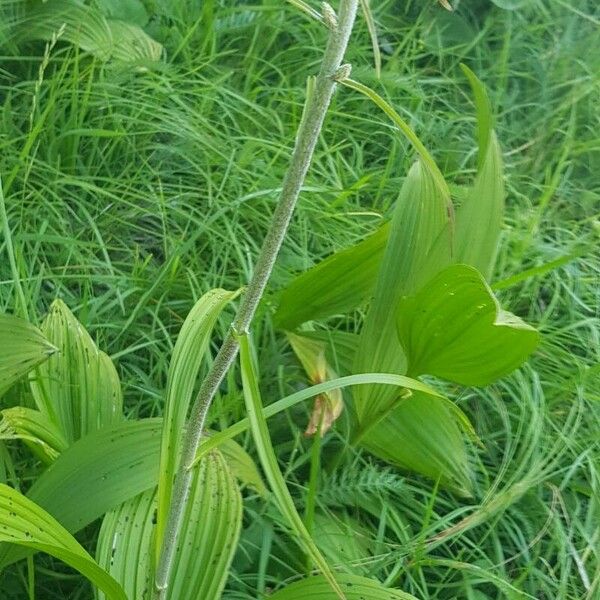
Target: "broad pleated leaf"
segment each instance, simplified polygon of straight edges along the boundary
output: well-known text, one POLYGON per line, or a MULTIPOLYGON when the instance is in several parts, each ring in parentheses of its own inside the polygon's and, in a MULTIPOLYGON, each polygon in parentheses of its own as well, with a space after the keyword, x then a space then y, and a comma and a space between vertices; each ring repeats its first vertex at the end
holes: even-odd
POLYGON ((493 122, 490 103, 484 85, 467 66, 460 65, 469 81, 473 92, 477 114, 478 172, 473 186, 456 212, 455 251, 453 262, 473 265, 490 281, 496 258, 504 213, 504 183, 501 151, 495 134, 492 128, 493 122))
POLYGON ((463 419, 459 419, 450 402, 428 394, 417 392, 401 402, 391 413, 372 427, 361 440, 360 444, 376 456, 398 467, 424 475, 434 480, 440 480, 443 485, 449 487, 462 494, 469 495, 471 488, 471 479, 463 433, 464 429, 473 432, 463 419))
POLYGON ((16 42, 36 40, 49 40, 60 33, 60 39, 74 44, 103 61, 115 60, 124 62, 141 61, 155 61, 160 59, 163 49, 161 45, 146 34, 140 27, 117 20, 106 18, 97 8, 72 0, 54 0, 47 2, 38 0, 33 2, 22 2, 18 13, 15 12, 12 36, 16 42))
POLYGON ((426 373, 466 385, 486 385, 509 373, 522 364, 537 345, 539 336, 536 330, 511 313, 502 310, 491 289, 477 270, 467 265, 453 265, 442 271, 414 295, 403 298, 399 303, 397 320, 399 337, 408 357, 410 374, 414 376, 426 373))
POLYGON ((386 224, 359 243, 349 248, 339 251, 293 279, 280 294, 278 308, 274 316, 274 320, 277 327, 290 330, 305 322, 347 312, 366 302, 369 298, 373 289, 389 234, 389 224, 386 224))
MULTIPOLYGON (((183 519, 185 524, 175 557, 166 600, 195 600, 199 598, 218 599, 226 581, 231 560, 236 547, 240 529, 242 504, 239 490, 223 456, 217 451, 213 451, 195 466, 191 493, 183 519)), ((155 532, 157 503, 156 490, 152 489, 137 496, 105 515, 99 537, 97 552, 97 560, 117 581, 121 582, 129 598, 137 600, 151 600, 153 589, 152 543, 155 532)), ((101 593, 100 600, 105 598, 101 593)))
POLYGON ((122 394, 118 375, 110 358, 98 349, 89 335, 67 307, 61 300, 55 300, 42 326, 42 332, 59 351, 37 369, 35 375, 31 380, 31 387, 38 409, 57 425, 69 444, 92 432, 115 424, 122 420, 122 394))
POLYGON ((0 438, 20 439, 44 462, 48 464, 55 460, 62 451, 66 450, 68 443, 54 422, 49 419, 47 415, 39 411, 25 407, 17 406, 12 408, 3 410, 0 414, 2 419, 0 423, 0 438))
MULTIPOLYGON (((377 581, 354 575, 340 573, 337 577, 348 600, 417 600, 414 596, 396 589, 386 588, 377 581)), ((332 592, 327 581, 322 575, 310 577, 289 585, 269 596, 269 600, 336 600, 337 596, 332 592)))
POLYGON ((0 395, 4 394, 10 387, 31 370, 45 361, 58 350, 47 340, 39 329, 23 319, 7 314, 0 314, 0 395))
POLYGON ((166 393, 159 476, 157 524, 157 549, 161 548, 164 530, 168 514, 173 483, 178 464, 181 448, 182 433, 190 404, 198 378, 201 365, 206 353, 214 326, 223 309, 238 293, 215 288, 202 296, 192 308, 183 325, 177 339, 169 367, 166 393))
MULTIPOLYGON (((392 219, 390 235, 377 281, 374 296, 361 332, 354 368, 354 372, 365 372, 406 373, 406 357, 394 330, 396 309, 399 299, 419 287, 419 282, 427 279, 427 273, 433 274, 445 264, 431 264, 428 259, 429 252, 436 241, 444 231, 449 218, 449 196, 446 188, 442 188, 437 179, 423 163, 417 162, 411 169, 402 187, 392 219)), ((396 391, 386 386, 360 387, 355 392, 357 414, 361 422, 368 420, 391 402, 396 391)))
MULTIPOLYGON (((54 463, 39 476, 26 495, 58 520, 69 532, 75 533, 123 502, 142 492, 155 486, 158 478, 158 461, 162 421, 157 418, 139 421, 123 422, 112 428, 95 432, 76 442, 63 452, 54 463)), ((3 546, 0 550, 0 568, 27 556, 22 552, 9 551, 3 546)))
POLYGON ((64 527, 59 524, 53 517, 29 499, 6 485, 0 483, 0 541, 44 552, 58 558, 78 571, 104 592, 105 596, 108 600, 127 600, 127 597, 118 583, 104 571, 64 527))
MULTIPOLYGON (((119 505, 146 490, 152 489, 157 485, 162 425, 162 419, 145 419, 137 421, 125 421, 111 428, 96 432, 76 442, 62 452, 53 464, 44 471, 28 491, 27 496, 51 514, 71 533, 77 532, 119 505)), ((230 440, 220 448, 231 468, 232 473, 244 484, 254 486, 260 493, 264 493, 264 485, 252 460, 238 444, 230 440)), ((0 568, 25 557, 27 553, 7 549, 3 544, 0 548, 0 568)))
POLYGON ((272 445, 264 413, 252 356, 249 337, 245 335, 240 337, 240 358, 244 397, 250 426, 262 467, 278 507, 298 541, 323 574, 330 588, 334 593, 333 597, 344 599, 345 597, 330 567, 316 546, 305 526, 296 508, 278 464, 276 455, 272 445))

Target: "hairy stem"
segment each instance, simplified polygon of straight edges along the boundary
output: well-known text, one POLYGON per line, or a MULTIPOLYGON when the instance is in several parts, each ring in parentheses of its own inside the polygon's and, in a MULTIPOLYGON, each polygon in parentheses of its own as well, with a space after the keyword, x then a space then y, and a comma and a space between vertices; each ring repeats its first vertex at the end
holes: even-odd
POLYGON ((296 136, 296 141, 290 164, 284 179, 280 197, 245 294, 233 323, 231 332, 226 337, 207 376, 202 383, 192 408, 182 447, 181 461, 175 479, 168 518, 163 539, 158 541, 162 546, 155 579, 157 600, 165 598, 180 531, 185 506, 188 500, 192 476, 191 469, 202 435, 209 406, 228 370, 237 356, 239 345, 235 333, 246 333, 262 297, 284 238, 315 149, 322 125, 338 79, 348 76, 348 69, 341 65, 346 50, 356 14, 358 0, 341 0, 337 19, 330 6, 323 4, 323 19, 329 28, 329 37, 319 73, 308 88, 303 117, 296 136))

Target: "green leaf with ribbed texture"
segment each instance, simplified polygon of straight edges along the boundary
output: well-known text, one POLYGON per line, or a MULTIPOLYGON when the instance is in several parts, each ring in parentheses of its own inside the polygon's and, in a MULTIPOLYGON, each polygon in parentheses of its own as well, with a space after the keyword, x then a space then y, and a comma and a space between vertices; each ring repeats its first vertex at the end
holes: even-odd
POLYGON ((138 26, 105 17, 97 8, 85 5, 75 0, 54 0, 48 2, 38 1, 22 2, 23 6, 13 12, 13 23, 8 35, 17 43, 34 40, 50 40, 57 35, 61 39, 76 45, 83 50, 92 54, 102 61, 114 60, 123 62, 156 61, 161 58, 163 46, 151 38, 138 26))
MULTIPOLYGON (((410 170, 400 192, 392 220, 390 235, 377 281, 374 297, 362 328, 354 365, 354 372, 406 373, 406 358, 395 331, 396 308, 400 298, 418 288, 421 281, 429 279, 443 265, 441 260, 435 264, 430 263, 428 255, 435 242, 445 232, 449 217, 449 196, 446 188, 442 188, 437 179, 426 164, 419 161, 410 170)), ((366 386, 355 389, 355 405, 361 427, 392 402, 397 390, 381 386, 366 386)))
POLYGON ((403 298, 398 305, 397 322, 399 338, 407 354, 410 375, 430 374, 465 385, 484 386, 506 375, 521 365, 536 347, 539 341, 538 332, 513 314, 503 310, 482 275, 475 268, 465 265, 453 265, 442 271, 414 295, 403 298))
POLYGON ((17 406, 2 411, 0 414, 2 418, 0 422, 0 439, 21 439, 44 463, 48 464, 55 460, 62 451, 66 450, 68 443, 54 422, 49 419, 47 415, 39 411, 25 407, 17 406))
POLYGON ((278 308, 274 316, 275 325, 279 328, 291 330, 306 321, 324 318, 352 310, 368 300, 375 283, 389 233, 389 224, 385 224, 375 232, 354 246, 335 253, 307 271, 297 276, 280 292, 278 308))
MULTIPOLYGON (((95 556, 98 563, 122 585, 129 600, 148 600, 153 590, 153 567, 151 547, 155 526, 156 508, 156 487, 144 492, 125 502, 105 515, 99 533, 95 556)), ((97 598, 105 600, 104 593, 98 593, 97 598)))
POLYGON ((6 392, 11 386, 30 371, 45 361, 56 352, 57 348, 48 341, 39 329, 25 320, 8 314, 0 314, 0 396, 6 392))
POLYGON ((227 304, 240 293, 215 288, 203 295, 195 304, 189 313, 178 336, 170 363, 167 382, 159 474, 157 523, 157 553, 161 547, 168 515, 173 484, 181 451, 182 435, 189 407, 198 379, 201 366, 209 345, 213 329, 220 314, 227 304))
MULTIPOLYGON (((217 451, 213 451, 202 459, 194 468, 192 490, 182 519, 185 524, 175 557, 166 600, 218 599, 226 582, 231 561, 237 545, 241 523, 242 502, 238 487, 224 457, 217 451)), ((96 556, 98 561, 117 581, 121 582, 129 598, 137 600, 151 600, 153 589, 152 545, 156 527, 155 517, 157 508, 156 490, 152 489, 131 499, 106 515, 101 528, 96 556)), ((99 599, 104 600, 104 595, 100 594, 99 599)))
MULTIPOLYGON (((123 422, 111 428, 92 433, 76 442, 63 452, 54 463, 39 476, 26 495, 52 515, 71 533, 78 531, 121 503, 156 485, 158 477, 158 461, 162 421, 157 418, 139 421, 123 422)), ((26 553, 18 555, 13 552, 8 553, 4 546, 0 551, 0 568, 23 557, 26 553)))
MULTIPOLYGON (((337 577, 347 599, 352 600, 417 600, 414 596, 396 589, 385 587, 377 581, 354 575, 340 573, 337 577)), ((269 596, 269 600, 334 600, 338 597, 332 592, 327 581, 321 574, 291 584, 269 596)))
POLYGON ((401 468, 421 474, 434 480, 439 480, 445 487, 449 487, 463 495, 471 494, 471 474, 464 439, 463 430, 473 435, 472 428, 462 413, 457 413, 457 407, 449 401, 429 394, 417 392, 403 400, 384 418, 371 427, 361 439, 360 444, 377 457, 401 468))
POLYGON ((323 574, 335 598, 345 599, 346 597, 337 582, 336 577, 325 559, 315 544, 304 524, 296 508, 278 464, 276 455, 272 445, 263 409, 248 335, 239 336, 240 347, 240 359, 244 396, 250 427, 263 470, 277 503, 278 507, 298 541, 323 574))
POLYGON ((501 150, 492 127, 493 120, 490 102, 483 84, 465 64, 460 66, 467 77, 472 88, 477 114, 478 171, 474 184, 469 190, 465 198, 456 211, 455 242, 453 262, 473 265, 490 281, 496 259, 504 214, 504 198, 505 194, 501 150))
POLYGON ((240 484, 248 486, 252 488, 259 494, 263 496, 267 495, 267 489, 259 472, 256 463, 240 444, 231 439, 222 442, 219 446, 219 450, 223 455, 232 473, 240 484))
POLYGON ((115 424, 122 420, 122 395, 119 377, 110 358, 98 349, 90 336, 64 303, 60 300, 55 300, 42 326, 42 332, 59 351, 37 369, 31 380, 31 387, 38 409, 57 425, 69 444, 92 432, 115 424))
POLYGON ((64 527, 59 524, 53 517, 29 499, 6 485, 0 483, 0 541, 10 544, 8 551, 16 545, 47 553, 61 560, 81 573, 91 582, 103 591, 107 600, 127 600, 127 597, 118 583, 104 571, 64 527))

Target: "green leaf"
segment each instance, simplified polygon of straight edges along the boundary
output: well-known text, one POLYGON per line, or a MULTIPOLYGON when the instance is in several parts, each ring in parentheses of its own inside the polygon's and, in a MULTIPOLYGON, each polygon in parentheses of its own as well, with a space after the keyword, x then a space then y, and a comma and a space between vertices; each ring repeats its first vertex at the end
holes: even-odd
POLYGON ((531 0, 491 0, 495 5, 503 9, 508 10, 513 10, 521 8, 525 6, 531 2, 531 0))
POLYGON ((62 451, 66 450, 68 444, 58 427, 46 415, 39 411, 21 406, 17 406, 1 411, 0 438, 7 439, 21 439, 44 463, 48 464, 55 460, 62 451))
POLYGON ((103 570, 83 548, 53 517, 29 499, 6 485, 0 483, 0 541, 45 552, 61 560, 78 571, 99 588, 103 590, 107 599, 114 600, 127 600, 127 597, 118 583, 103 570))
POLYGON ((279 328, 291 330, 304 322, 347 312, 366 302, 373 289, 389 233, 388 223, 359 243, 349 248, 339 251, 293 279, 280 294, 278 308, 274 316, 275 325, 279 328))
POLYGON ((403 298, 399 304, 397 320, 399 338, 409 357, 409 372, 414 376, 426 373, 465 385, 483 386, 495 381, 521 365, 538 344, 539 336, 536 330, 511 313, 502 310, 491 289, 477 270, 467 265, 453 265, 441 272, 416 294, 403 298))
MULTIPOLYGON (((362 328, 354 368, 355 372, 365 372, 406 373, 406 358, 394 329, 396 310, 400 297, 420 288, 420 282, 425 281, 440 268, 444 266, 442 258, 432 264, 429 253, 440 236, 449 231, 445 228, 449 218, 449 197, 445 188, 441 188, 436 178, 422 162, 417 162, 411 169, 401 189, 392 220, 389 240, 385 252, 376 285, 374 297, 362 328)), ((392 402, 397 391, 386 386, 359 387, 355 393, 355 404, 361 427, 392 402)))
POLYGON ((373 556, 374 546, 372 534, 357 518, 353 518, 346 514, 324 514, 318 513, 314 516, 313 535, 315 542, 329 562, 346 573, 355 574, 359 573, 364 574, 368 573, 371 567, 369 563, 373 556))
POLYGON ((4 394, 10 387, 26 374, 54 354, 57 350, 44 336, 38 328, 26 321, 8 314, 0 314, 0 396, 4 394))
POLYGON ((470 495, 471 486, 471 475, 462 430, 468 430, 472 435, 472 428, 464 422, 466 418, 456 414, 457 407, 447 400, 428 394, 417 392, 399 403, 386 418, 379 421, 361 438, 360 444, 376 456, 398 467, 424 475, 464 495, 470 495))
POLYGON ((158 553, 161 546, 168 515, 173 484, 181 450, 182 432, 201 366, 210 342, 212 331, 219 316, 224 308, 238 293, 215 288, 202 296, 195 304, 185 320, 177 339, 169 367, 166 394, 159 474, 157 525, 157 539, 156 548, 158 553))
MULTIPOLYGON (((347 376, 324 382, 299 391, 267 406, 262 409, 263 417, 267 419, 308 399, 335 389, 340 389, 351 386, 379 384, 399 387, 434 396, 439 393, 423 382, 400 375, 375 373, 367 373, 347 376)), ((196 457, 196 461, 212 449, 218 447, 224 442, 242 433, 251 427, 250 418, 245 418, 224 430, 213 434, 202 441, 196 457)))
POLYGON ((267 489, 258 470, 256 463, 246 451, 238 443, 231 439, 219 443, 219 449, 226 460, 230 470, 234 476, 241 484, 250 486, 259 494, 263 496, 267 495, 267 489))
POLYGON ((59 349, 59 353, 53 356, 37 369, 35 378, 31 379, 31 387, 38 409, 57 425, 65 438, 70 443, 91 432, 113 425, 122 419, 122 394, 119 379, 115 368, 109 357, 98 349, 89 335, 67 307, 61 300, 56 300, 52 305, 42 327, 42 331, 49 341, 59 349))
POLYGON ((492 117, 490 103, 483 85, 466 65, 461 65, 471 84, 477 109, 477 134, 479 149, 479 166, 477 176, 473 186, 456 212, 455 241, 453 262, 473 265, 490 281, 497 254, 504 213, 504 183, 501 151, 492 127, 492 117))
MULTIPOLYGON (((158 464, 163 419, 145 419, 137 421, 125 421, 113 427, 93 433, 77 441, 64 451, 49 468, 44 471, 28 491, 27 496, 51 514, 71 533, 75 533, 129 499, 156 486, 158 481, 158 464)), ((264 487, 256 470, 249 465, 251 459, 234 441, 223 446, 222 453, 231 465, 231 470, 244 483, 255 486, 260 493, 264 487)), ((11 550, 0 546, 0 568, 25 557, 26 553, 11 550)))
MULTIPOLYGON (((155 486, 158 479, 158 459, 162 421, 157 418, 139 421, 123 422, 111 428, 92 433, 76 442, 63 452, 53 464, 41 474, 26 495, 53 516, 71 533, 77 532, 123 502, 142 492, 155 486)), ((22 558, 27 554, 2 547, 0 551, 0 568, 22 558)))
POLYGON ((477 128, 478 152, 478 171, 483 166, 493 131, 493 116, 490 101, 484 85, 467 65, 461 64, 461 69, 469 81, 472 91, 476 108, 477 128))
MULTIPOLYGON (((230 564, 237 545, 241 523, 242 502, 238 487, 222 455, 218 452, 212 452, 194 467, 192 488, 183 518, 185 524, 175 557, 166 600, 195 600, 199 598, 219 598, 226 581, 230 564)), ((157 507, 156 488, 137 496, 106 515, 100 531, 97 552, 97 561, 116 579, 122 583, 129 598, 139 600, 151 600, 153 590, 152 546, 156 527, 155 517, 157 507)))
POLYGON ((250 347, 250 341, 248 335, 243 335, 239 337, 240 349, 240 357, 244 397, 250 426, 260 460, 268 482, 275 498, 279 509, 301 545, 323 574, 328 586, 333 592, 333 598, 346 599, 331 569, 312 539, 303 522, 295 506, 282 474, 279 468, 276 455, 272 445, 263 409, 250 347))
POLYGON ((144 3, 140 0, 96 0, 96 4, 101 11, 108 17, 122 21, 142 27, 146 25, 149 19, 144 3))
POLYGON ((16 43, 34 40, 50 40, 55 36, 74 44, 103 61, 115 60, 125 62, 139 61, 143 60, 156 61, 160 59, 163 49, 161 45, 150 37, 139 27, 117 20, 107 18, 95 7, 85 5, 74 0, 52 0, 52 2, 39 1, 28 3, 26 9, 22 9, 22 15, 15 24, 14 36, 16 43))
MULTIPOLYGON (((348 600, 417 600, 414 596, 396 589, 387 588, 375 580, 348 574, 339 574, 337 576, 345 595, 348 600)), ((326 579, 320 574, 289 585, 269 596, 269 600, 335 600, 337 596, 332 592, 326 579)))

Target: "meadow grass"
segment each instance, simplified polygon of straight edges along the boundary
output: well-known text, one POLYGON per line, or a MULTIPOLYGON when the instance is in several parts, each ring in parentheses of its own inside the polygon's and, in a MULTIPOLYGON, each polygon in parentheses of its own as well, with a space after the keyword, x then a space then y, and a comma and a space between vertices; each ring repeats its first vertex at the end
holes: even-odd
MULTIPOLYGON (((600 595, 599 331, 600 155, 600 15, 594 1, 530 2, 520 11, 503 11, 485 0, 460 2, 459 24, 443 30, 447 18, 433 3, 386 1, 372 4, 383 53, 382 79, 376 80, 366 23, 359 21, 349 55, 354 77, 376 88, 411 123, 454 187, 457 198, 474 169, 473 109, 459 63, 466 62, 486 84, 497 116, 496 127, 507 165, 507 214, 497 275, 502 305, 537 326, 543 334, 542 346, 524 369, 485 390, 447 389, 472 420, 484 446, 472 452, 477 477, 473 498, 459 499, 426 480, 385 467, 365 453, 354 452, 335 473, 323 468, 317 487, 317 542, 341 563, 428 600, 512 598, 592 600, 600 595)), ((123 382, 127 414, 133 417, 161 415, 168 362, 177 332, 197 296, 215 286, 236 289, 247 281, 273 209, 301 114, 305 80, 319 62, 322 32, 291 8, 266 0, 259 4, 228 2, 201 18, 187 2, 175 2, 168 19, 158 10, 151 31, 167 48, 167 62, 144 73, 99 63, 65 43, 29 45, 18 52, 6 46, 0 60, 0 166, 10 230, 24 297, 31 317, 40 320, 54 297, 61 297, 116 362, 123 382)), ((274 332, 270 318, 271 295, 295 273, 372 232, 388 214, 414 155, 373 106, 350 90, 340 89, 335 98, 265 302, 255 327, 264 399, 267 403, 295 390, 304 378, 282 334, 274 332)), ((244 527, 225 598, 257 598, 305 569, 274 506, 246 497, 244 527)), ((299 507, 305 504, 312 443, 301 436, 308 414, 304 407, 269 421, 279 461, 299 507)), ((89 598, 88 585, 54 560, 36 557, 37 596, 41 599, 89 598)), ((217 398, 210 419, 221 428, 244 416, 238 374, 231 374, 227 393, 217 398)), ((36 464, 15 444, 3 456, 3 474, 10 484, 28 487, 29 477, 15 481, 14 472, 35 474, 36 464)), ((21 312, 3 238, 0 247, 0 309, 21 312)), ((23 564, 0 575, 3 598, 25 598, 27 572, 23 564)), ((349 317, 332 319, 329 326, 352 331, 363 317, 359 311, 349 317)), ((93 547, 96 529, 90 526, 79 539, 93 547)), ((325 440, 324 457, 337 440, 334 433, 325 440)), ((18 403, 18 389, 2 403, 18 403)), ((222 336, 231 314, 219 325, 222 336)))

